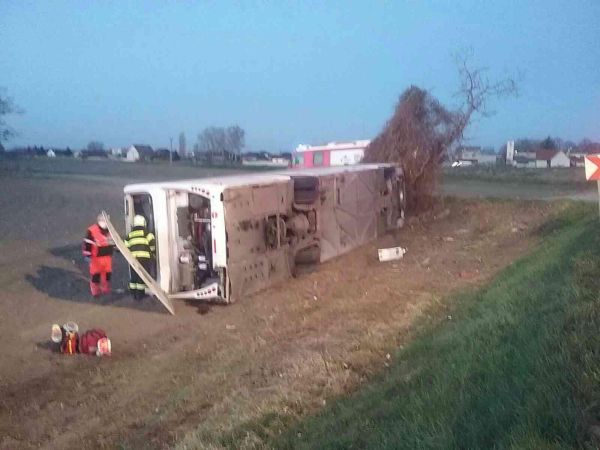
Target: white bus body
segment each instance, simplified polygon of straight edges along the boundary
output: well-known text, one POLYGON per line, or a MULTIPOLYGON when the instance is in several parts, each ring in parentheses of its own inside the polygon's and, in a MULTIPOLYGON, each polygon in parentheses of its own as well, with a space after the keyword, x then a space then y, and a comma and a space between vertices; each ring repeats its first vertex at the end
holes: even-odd
POLYGON ((128 185, 124 187, 126 223, 129 232, 135 214, 143 214, 156 237, 157 254, 155 271, 151 271, 161 288, 172 298, 216 300, 231 302, 293 276, 298 266, 319 263, 344 253, 376 238, 387 231, 402 226, 405 206, 404 176, 401 167, 388 164, 370 164, 353 166, 255 173, 204 179, 128 185))

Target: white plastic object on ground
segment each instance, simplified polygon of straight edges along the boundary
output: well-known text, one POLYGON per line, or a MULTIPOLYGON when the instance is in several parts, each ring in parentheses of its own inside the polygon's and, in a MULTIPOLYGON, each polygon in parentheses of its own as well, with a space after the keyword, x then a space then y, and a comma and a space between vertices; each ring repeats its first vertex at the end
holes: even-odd
POLYGON ((56 343, 60 343, 62 339, 62 334, 61 327, 57 324, 53 324, 52 327, 51 334, 51 338, 52 342, 56 343))
POLYGON ((406 253, 406 249, 399 247, 391 247, 393 248, 378 249, 379 262, 385 262, 389 261, 402 259, 405 253, 406 253))
POLYGON ((111 354, 111 342, 109 338, 105 337, 98 340, 97 345, 96 355, 99 356, 110 356, 111 354))

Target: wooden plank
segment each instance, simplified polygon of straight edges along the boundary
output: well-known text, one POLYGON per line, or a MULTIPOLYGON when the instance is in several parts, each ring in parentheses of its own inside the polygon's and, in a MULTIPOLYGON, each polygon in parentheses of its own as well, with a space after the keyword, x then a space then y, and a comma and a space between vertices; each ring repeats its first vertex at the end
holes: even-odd
POLYGON ((135 257, 130 252, 114 227, 105 211, 101 211, 106 223, 110 234, 116 246, 131 267, 140 277, 156 298, 163 304, 170 314, 174 315, 175 313, 174 308, 170 300, 164 292, 152 277, 148 273, 135 257))

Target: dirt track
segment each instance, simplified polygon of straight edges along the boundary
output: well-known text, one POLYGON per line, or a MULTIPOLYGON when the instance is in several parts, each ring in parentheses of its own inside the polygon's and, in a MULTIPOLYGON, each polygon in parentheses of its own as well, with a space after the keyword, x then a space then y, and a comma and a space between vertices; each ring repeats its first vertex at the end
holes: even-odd
MULTIPOLYGON (((122 190, 126 177, 121 175, 102 181, 71 175, 32 178, 5 172, 0 175, 0 314, 2 363, 0 367, 0 448, 112 448, 119 444, 137 447, 162 447, 181 442, 197 445, 227 445, 227 436, 249 446, 260 439, 248 431, 248 425, 270 413, 284 421, 319 408, 327 398, 354 388, 372 374, 385 368, 388 353, 409 338, 415 319, 426 312, 443 316, 444 293, 486 279, 526 250, 537 238, 533 230, 558 206, 552 204, 489 202, 451 202, 438 210, 438 218, 411 222, 403 231, 324 265, 314 272, 227 307, 176 303, 177 316, 170 317, 151 299, 139 304, 121 294, 94 302, 88 292, 85 270, 79 257, 81 235, 100 209, 106 209, 115 218, 121 217, 122 190), (53 353, 48 347, 50 324, 74 320, 83 328, 104 327, 113 341, 114 354, 111 358, 69 357, 53 353), (391 264, 377 263, 376 247, 399 244, 409 248, 404 261, 391 264)), ((115 286, 125 286, 126 265, 116 257, 115 286)))

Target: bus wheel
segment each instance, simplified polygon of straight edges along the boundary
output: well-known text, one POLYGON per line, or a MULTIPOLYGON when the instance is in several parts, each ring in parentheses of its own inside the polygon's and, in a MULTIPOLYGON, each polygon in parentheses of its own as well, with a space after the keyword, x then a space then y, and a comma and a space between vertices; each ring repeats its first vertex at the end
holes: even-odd
POLYGON ((320 247, 316 244, 314 244, 301 250, 296 253, 295 258, 295 264, 298 265, 317 264, 320 260, 320 247))

